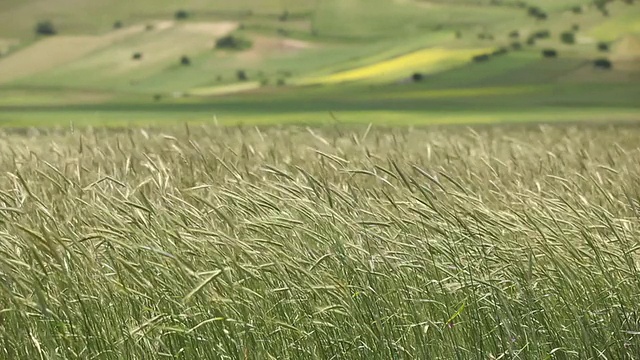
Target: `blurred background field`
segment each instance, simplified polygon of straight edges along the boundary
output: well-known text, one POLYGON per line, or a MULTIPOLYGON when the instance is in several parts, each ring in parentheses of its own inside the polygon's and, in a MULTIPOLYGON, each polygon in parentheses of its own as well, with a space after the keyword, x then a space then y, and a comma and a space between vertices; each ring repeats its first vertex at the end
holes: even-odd
POLYGON ((475 0, 442 1, 386 0, 219 1, 150 1, 6 0, 0 6, 0 122, 7 124, 111 123, 117 117, 122 122, 167 121, 166 113, 180 113, 174 120, 210 121, 214 115, 224 122, 278 123, 279 116, 310 122, 332 121, 329 111, 345 119, 364 113, 373 121, 390 122, 400 113, 423 114, 425 124, 437 119, 460 118, 471 112, 502 120, 529 121, 539 111, 541 120, 572 120, 589 110, 595 118, 606 115, 613 120, 622 120, 638 110, 640 71, 640 6, 634 1, 572 0, 531 2, 475 0))

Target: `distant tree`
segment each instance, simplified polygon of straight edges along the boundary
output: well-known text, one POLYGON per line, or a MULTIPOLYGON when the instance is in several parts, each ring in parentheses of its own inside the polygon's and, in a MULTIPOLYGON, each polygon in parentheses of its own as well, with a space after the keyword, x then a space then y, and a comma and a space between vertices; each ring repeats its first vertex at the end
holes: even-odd
POLYGON ((279 17, 279 21, 284 22, 288 20, 290 15, 288 10, 285 10, 279 17))
POLYGON ((424 79, 424 75, 420 73, 413 73, 411 79, 415 82, 419 82, 423 80, 424 79))
POLYGON ((610 47, 608 43, 604 42, 599 42, 597 46, 598 50, 602 52, 608 52, 610 49, 610 47))
POLYGON ((520 34, 518 30, 514 30, 509 33, 509 37, 513 39, 516 39, 520 37, 520 34))
POLYGON ((493 40, 494 38, 495 37, 491 34, 482 32, 484 33, 478 33, 478 38, 482 40, 493 40))
POLYGON ((570 31, 566 31, 566 32, 561 33, 560 38, 561 42, 565 44, 575 44, 575 35, 574 33, 570 31))
POLYGON ((504 55, 508 53, 508 49, 505 47, 501 47, 492 52, 493 57, 494 56, 497 56, 504 55))
POLYGON ((472 58, 473 61, 477 63, 488 61, 490 59, 490 55, 488 54, 480 54, 482 55, 477 55, 472 58))
POLYGON ((215 46, 217 49, 236 50, 242 50, 250 48, 252 45, 251 41, 248 40, 239 36, 232 35, 228 35, 220 38, 216 41, 215 46))
POLYGON ((516 50, 521 50, 522 48, 522 44, 519 42, 513 42, 511 45, 511 47, 512 49, 518 51, 516 50))
POLYGON ((532 6, 528 8, 528 15, 537 19, 538 20, 545 20, 549 17, 548 16, 543 10, 538 7, 534 6, 532 6))
POLYGON ((531 35, 537 39, 543 39, 550 38, 551 36, 551 34, 549 30, 539 30, 535 32, 531 35))
POLYGON ((39 22, 36 25, 35 32, 39 35, 55 35, 57 32, 52 22, 48 20, 43 21, 39 22))
POLYGON ((542 52, 543 57, 548 58, 556 58, 558 55, 557 51, 553 49, 544 49, 542 52))
POLYGON ((571 9, 571 11, 575 14, 581 14, 583 11, 582 6, 573 6, 571 9))
POLYGON ((286 83, 285 79, 281 78, 280 77, 277 81, 277 85, 280 86, 284 86, 286 83))
POLYGON ((179 20, 183 20, 188 18, 189 17, 189 13, 185 10, 182 9, 178 10, 174 13, 174 15, 175 19, 179 20))
POLYGON ((153 99, 156 101, 160 101, 162 99, 162 95, 160 94, 154 94, 153 99))
POLYGON ((189 57, 185 55, 183 55, 180 60, 180 64, 184 66, 189 66, 191 63, 191 61, 189 57))
POLYGON ((248 79, 248 77, 245 71, 243 70, 237 70, 236 75, 236 76, 239 81, 247 81, 248 79))
POLYGON ((578 24, 573 24, 572 26, 572 30, 575 31, 579 31, 580 29, 580 25, 578 24))
POLYGON ((132 55, 132 59, 135 60, 141 60, 143 56, 144 55, 140 52, 136 52, 132 55))
POLYGON ((600 58, 595 60, 594 59, 593 65, 594 63, 594 67, 601 69, 609 70, 610 69, 614 66, 613 65, 610 60, 609 60, 605 58, 600 58))
POLYGON ((529 37, 528 37, 526 42, 528 46, 529 45, 532 46, 536 44, 536 37, 532 36, 531 36, 529 37))
POLYGON ((119 29, 123 27, 123 25, 122 21, 118 20, 114 22, 113 27, 115 29, 119 29))

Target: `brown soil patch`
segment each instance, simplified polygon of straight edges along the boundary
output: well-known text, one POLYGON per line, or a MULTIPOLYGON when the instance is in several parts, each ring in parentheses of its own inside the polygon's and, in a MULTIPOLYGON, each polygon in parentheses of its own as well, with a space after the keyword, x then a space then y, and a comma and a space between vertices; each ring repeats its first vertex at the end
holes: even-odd
POLYGON ((237 22, 217 22, 213 23, 207 22, 203 22, 201 23, 188 23, 181 26, 180 29, 188 32, 192 32, 198 34, 208 35, 214 37, 218 37, 223 36, 237 29, 239 25, 237 22))
POLYGON ((257 36, 252 38, 253 44, 252 48, 239 54, 238 56, 240 60, 250 62, 258 62, 267 57, 279 55, 295 54, 313 47, 313 45, 304 41, 291 39, 257 36))

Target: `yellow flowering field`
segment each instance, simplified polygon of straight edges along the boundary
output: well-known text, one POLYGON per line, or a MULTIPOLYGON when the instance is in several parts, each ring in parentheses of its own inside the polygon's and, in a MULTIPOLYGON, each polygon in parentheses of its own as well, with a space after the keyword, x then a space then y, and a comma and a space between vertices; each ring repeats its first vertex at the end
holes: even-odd
POLYGON ((333 84, 345 82, 367 80, 377 78, 384 78, 404 74, 408 71, 415 70, 426 71, 439 69, 446 62, 447 66, 452 66, 464 63, 470 60, 474 56, 492 50, 487 48, 475 49, 460 49, 430 48, 420 50, 376 63, 323 76, 312 77, 303 79, 299 82, 305 84, 333 84))

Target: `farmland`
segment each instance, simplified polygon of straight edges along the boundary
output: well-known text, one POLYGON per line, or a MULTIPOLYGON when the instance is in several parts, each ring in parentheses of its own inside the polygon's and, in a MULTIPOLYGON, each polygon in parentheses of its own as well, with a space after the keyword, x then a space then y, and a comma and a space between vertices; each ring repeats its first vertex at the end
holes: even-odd
POLYGON ((541 0, 529 3, 505 0, 135 0, 2 0, 0 8, 0 359, 491 359, 637 359, 640 352, 640 126, 640 6, 637 1, 541 0))

